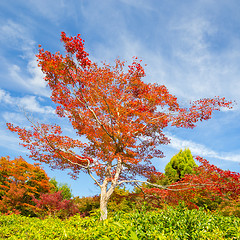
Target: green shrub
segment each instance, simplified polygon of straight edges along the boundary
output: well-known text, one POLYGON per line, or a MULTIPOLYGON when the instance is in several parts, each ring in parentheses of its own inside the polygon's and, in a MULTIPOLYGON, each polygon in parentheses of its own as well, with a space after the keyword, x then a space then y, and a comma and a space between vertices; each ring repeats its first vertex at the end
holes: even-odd
POLYGON ((171 239, 175 240, 182 239, 240 239, 240 219, 235 217, 225 217, 220 215, 208 213, 201 209, 199 211, 195 210, 189 210, 181 206, 176 209, 170 208, 163 210, 147 212, 143 210, 131 213, 117 212, 115 215, 104 221, 99 221, 99 211, 89 217, 81 218, 78 214, 66 220, 62 220, 55 218, 49 218, 42 220, 35 218, 30 218, 18 215, 12 215, 8 216, 4 215, 0 215, 0 239, 49 239, 75 239, 97 239, 131 239, 135 240, 142 239, 171 239))

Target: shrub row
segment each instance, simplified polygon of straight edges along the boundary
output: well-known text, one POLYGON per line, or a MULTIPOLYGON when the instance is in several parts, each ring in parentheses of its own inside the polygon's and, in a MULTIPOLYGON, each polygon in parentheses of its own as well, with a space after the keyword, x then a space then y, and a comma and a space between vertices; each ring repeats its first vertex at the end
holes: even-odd
POLYGON ((149 212, 143 211, 136 211, 132 213, 117 212, 107 220, 103 222, 99 222, 99 211, 89 217, 81 218, 78 214, 68 219, 62 220, 50 217, 43 220, 36 218, 31 218, 18 215, 0 215, 0 238, 3 239, 62 239, 112 239, 130 239, 134 240, 143 239, 205 239, 217 240, 226 239, 240 239, 240 219, 235 217, 224 217, 220 215, 208 213, 203 210, 190 210, 179 207, 178 209, 168 208, 164 210, 154 211, 149 212))

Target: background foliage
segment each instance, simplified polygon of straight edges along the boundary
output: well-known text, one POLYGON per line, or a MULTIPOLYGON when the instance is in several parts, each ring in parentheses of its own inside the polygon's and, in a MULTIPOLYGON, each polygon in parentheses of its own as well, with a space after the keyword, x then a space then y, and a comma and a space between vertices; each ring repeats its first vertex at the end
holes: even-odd
POLYGON ((49 178, 44 171, 40 168, 38 164, 33 165, 26 162, 23 158, 19 157, 12 160, 8 157, 1 157, 0 160, 0 212, 5 213, 9 213, 13 212, 16 213, 20 213, 27 216, 30 215, 34 216, 35 215, 32 209, 34 203, 32 200, 33 197, 38 198, 42 194, 49 193, 52 186, 50 182, 49 183, 49 178))

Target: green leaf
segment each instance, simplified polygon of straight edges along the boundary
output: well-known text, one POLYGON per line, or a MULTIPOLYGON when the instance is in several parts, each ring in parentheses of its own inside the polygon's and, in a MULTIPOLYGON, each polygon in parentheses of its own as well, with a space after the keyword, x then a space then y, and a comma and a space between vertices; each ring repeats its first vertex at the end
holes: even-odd
POLYGON ((131 239, 134 240, 138 240, 137 234, 135 232, 131 231, 131 232, 130 236, 131 234, 131 239))

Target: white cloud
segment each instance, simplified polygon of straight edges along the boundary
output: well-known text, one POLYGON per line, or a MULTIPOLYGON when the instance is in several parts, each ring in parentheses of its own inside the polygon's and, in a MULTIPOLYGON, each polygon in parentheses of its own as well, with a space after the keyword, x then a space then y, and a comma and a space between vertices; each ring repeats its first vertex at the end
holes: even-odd
POLYGON ((2 84, 9 89, 14 90, 18 89, 19 90, 23 89, 25 91, 42 96, 50 97, 49 89, 46 88, 46 83, 43 78, 44 76, 40 69, 37 65, 36 56, 35 58, 37 44, 32 38, 29 29, 18 23, 9 20, 4 24, 0 28, 1 34, 0 38, 0 42, 2 46, 6 45, 11 50, 17 51, 18 55, 15 56, 15 59, 7 60, 9 59, 3 57, 4 65, 7 66, 7 69, 2 69, 5 75, 4 78, 8 80, 2 84), (19 65, 19 60, 22 65, 19 65))
POLYGON ((55 111, 51 106, 41 106, 38 101, 37 102, 36 96, 31 96, 17 97, 13 97, 7 92, 2 89, 0 89, 0 103, 8 104, 12 106, 18 107, 24 111, 25 110, 28 112, 37 113, 50 114, 54 114, 54 110, 55 111))
POLYGON ((145 11, 150 10, 150 11, 154 11, 155 10, 153 6, 150 5, 148 1, 140 0, 119 0, 125 4, 135 8, 138 9, 145 11))
POLYGON ((57 0, 53 1, 45 0, 38 1, 32 0, 28 0, 27 5, 25 0, 23 4, 26 4, 29 9, 29 11, 36 13, 35 14, 45 18, 49 20, 53 23, 57 25, 64 21, 65 20, 63 19, 72 14, 75 9, 71 9, 71 5, 76 5, 75 1, 67 0, 57 0))
POLYGON ((201 144, 188 140, 183 140, 172 135, 168 135, 168 136, 171 140, 171 144, 170 142, 169 146, 177 150, 188 148, 190 149, 193 155, 198 155, 201 157, 209 157, 224 160, 238 162, 240 162, 240 154, 226 153, 219 153, 213 150, 212 150, 205 146, 201 144))
MULTIPOLYGON (((0 26, 1 35, 0 36, 0 41, 6 44, 7 42, 7 47, 11 47, 11 48, 23 51, 26 55, 32 54, 32 51, 35 45, 35 41, 33 41, 29 33, 29 30, 22 25, 13 21, 9 20, 6 23, 0 26)), ((26 56, 21 56, 24 57, 26 56)))
POLYGON ((0 89, 0 102, 3 102, 9 104, 13 104, 13 100, 9 93, 2 89, 0 89))
POLYGON ((6 130, 4 130, 0 128, 0 147, 3 147, 3 149, 9 149, 16 152, 25 154, 30 152, 28 150, 20 146, 19 145, 19 141, 20 143, 18 136, 15 134, 11 134, 11 132, 6 130))
POLYGON ((32 112, 48 114, 54 114, 54 109, 52 107, 48 106, 40 106, 39 102, 36 100, 36 96, 25 96, 27 97, 19 98, 19 106, 22 107, 28 111, 32 112))
POLYGON ((234 100, 240 100, 240 92, 235 90, 240 88, 239 81, 240 71, 239 67, 240 55, 240 49, 239 40, 229 36, 227 45, 223 45, 222 49, 214 50, 216 38, 220 31, 220 26, 215 24, 204 18, 194 17, 184 17, 178 21, 171 24, 171 31, 172 35, 176 40, 173 49, 174 59, 172 62, 172 68, 166 70, 169 72, 173 71, 174 79, 169 79, 170 83, 174 81, 175 92, 185 98, 195 99, 204 97, 225 96, 234 100))
MULTIPOLYGON (((168 55, 164 54, 165 50, 160 34, 158 39, 155 34, 152 40, 147 40, 143 37, 139 38, 126 26, 124 26, 124 21, 119 23, 120 33, 117 38, 112 34, 107 40, 108 46, 102 44, 94 45, 97 55, 100 59, 103 57, 111 60, 121 54, 121 58, 129 60, 133 56, 137 56, 141 58, 148 64, 146 80, 166 85, 173 94, 185 100, 195 100, 201 98, 208 97, 223 96, 230 100, 235 100, 240 103, 240 70, 239 66, 240 58, 240 41, 233 36, 229 36, 225 45, 223 43, 222 49, 216 49, 214 41, 220 32, 221 26, 203 16, 182 16, 178 19, 173 16, 173 21, 166 22, 167 27, 166 37, 171 44, 169 44, 168 55), (155 48, 149 48, 146 41, 150 41, 155 48), (155 41, 159 41, 158 45, 155 41)), ((160 29, 155 29, 160 32, 164 34, 160 29)), ((156 26, 162 23, 156 22, 156 26)))
POLYGON ((195 18, 190 21, 187 19, 183 19, 179 22, 172 26, 172 32, 179 37, 175 51, 175 56, 180 58, 192 65, 196 65, 201 64, 207 61, 209 57, 208 48, 208 44, 205 39, 205 35, 213 35, 216 31, 210 23, 204 19, 199 18, 195 18))
POLYGON ((23 88, 34 94, 42 96, 49 97, 50 96, 50 92, 48 88, 46 88, 47 84, 44 80, 44 76, 40 69, 37 65, 36 57, 32 57, 28 59, 27 69, 26 69, 30 76, 26 76, 20 67, 16 65, 10 65, 9 68, 9 73, 10 81, 14 81, 17 85, 20 84, 22 88, 23 88))
POLYGON ((13 124, 19 125, 21 123, 25 121, 26 121, 26 119, 22 114, 13 112, 4 112, 2 115, 3 120, 6 122, 11 122, 13 124))

